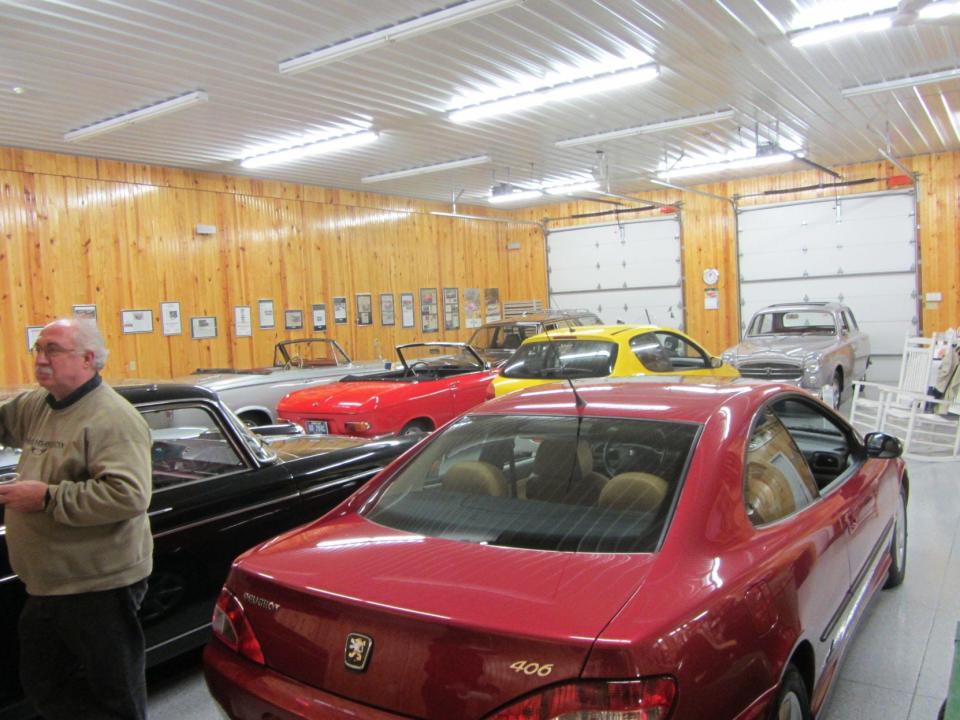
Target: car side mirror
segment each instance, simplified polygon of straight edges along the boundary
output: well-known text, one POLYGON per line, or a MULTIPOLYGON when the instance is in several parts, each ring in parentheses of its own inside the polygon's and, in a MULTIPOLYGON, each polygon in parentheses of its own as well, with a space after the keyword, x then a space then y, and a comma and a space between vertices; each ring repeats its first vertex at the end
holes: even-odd
POLYGON ((718 357, 711 357, 710 362, 710 367, 715 369, 723 366, 723 360, 718 357))
POLYGON ((893 436, 882 432, 872 432, 865 435, 864 442, 868 456, 881 459, 889 459, 901 457, 903 449, 900 440, 893 436))

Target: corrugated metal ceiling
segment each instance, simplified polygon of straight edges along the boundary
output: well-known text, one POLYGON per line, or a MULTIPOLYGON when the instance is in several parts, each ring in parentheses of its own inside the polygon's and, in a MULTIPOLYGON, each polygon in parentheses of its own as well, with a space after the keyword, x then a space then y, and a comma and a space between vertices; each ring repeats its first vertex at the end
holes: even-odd
POLYGON ((0 2, 0 145, 12 146, 293 181, 445 201, 462 191, 461 202, 479 202, 496 181, 524 183, 589 176, 602 149, 611 191, 643 190, 663 160, 756 145, 756 139, 800 143, 812 161, 828 166, 879 159, 882 149, 901 156, 960 149, 960 78, 914 87, 844 99, 840 89, 960 67, 960 20, 921 21, 915 18, 923 0, 903 1, 893 29, 805 48, 794 47, 786 36, 798 12, 823 3, 798 0, 531 0, 451 26, 292 75, 277 72, 281 61, 453 5, 450 0, 284 0, 79 2, 31 0, 0 2), (459 95, 574 63, 640 52, 647 53, 662 71, 652 82, 467 124, 450 123, 445 111, 459 95), (238 163, 256 147, 345 124, 368 123, 381 134, 376 143, 285 165, 246 171, 238 163), (209 93, 206 103, 80 141, 64 142, 68 131, 199 88, 209 93), (733 119, 568 148, 556 148, 558 140, 730 109, 733 119), (491 155, 492 163, 365 185, 364 176, 475 156, 491 155))

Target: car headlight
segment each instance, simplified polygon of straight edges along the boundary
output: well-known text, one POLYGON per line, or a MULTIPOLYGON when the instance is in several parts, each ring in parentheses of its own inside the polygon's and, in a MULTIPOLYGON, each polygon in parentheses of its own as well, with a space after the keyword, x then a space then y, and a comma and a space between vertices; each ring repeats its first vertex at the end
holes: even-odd
POLYGON ((724 363, 728 364, 733 365, 736 358, 736 353, 731 350, 727 350, 722 353, 721 358, 724 363))
POLYGON ((803 366, 805 371, 809 373, 817 372, 820 368, 821 356, 818 354, 809 354, 805 356, 803 366))

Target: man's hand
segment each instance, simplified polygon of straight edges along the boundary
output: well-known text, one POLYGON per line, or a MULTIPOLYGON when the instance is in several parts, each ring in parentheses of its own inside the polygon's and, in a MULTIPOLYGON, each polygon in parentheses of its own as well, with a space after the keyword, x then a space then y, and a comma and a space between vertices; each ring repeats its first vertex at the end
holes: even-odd
POLYGON ((48 485, 44 482, 27 480, 20 480, 13 483, 0 485, 0 504, 20 512, 39 512, 44 510, 44 500, 48 485))

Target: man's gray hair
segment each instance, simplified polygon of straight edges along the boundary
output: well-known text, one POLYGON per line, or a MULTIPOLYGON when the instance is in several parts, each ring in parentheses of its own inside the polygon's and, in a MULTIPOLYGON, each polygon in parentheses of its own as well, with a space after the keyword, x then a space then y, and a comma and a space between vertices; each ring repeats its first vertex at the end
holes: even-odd
POLYGON ((92 352, 94 356, 93 361, 93 366, 97 371, 102 370, 105 365, 109 352, 106 347, 104 339, 95 321, 91 319, 81 318, 72 318, 68 321, 76 328, 75 340, 78 350, 85 352, 92 352))

